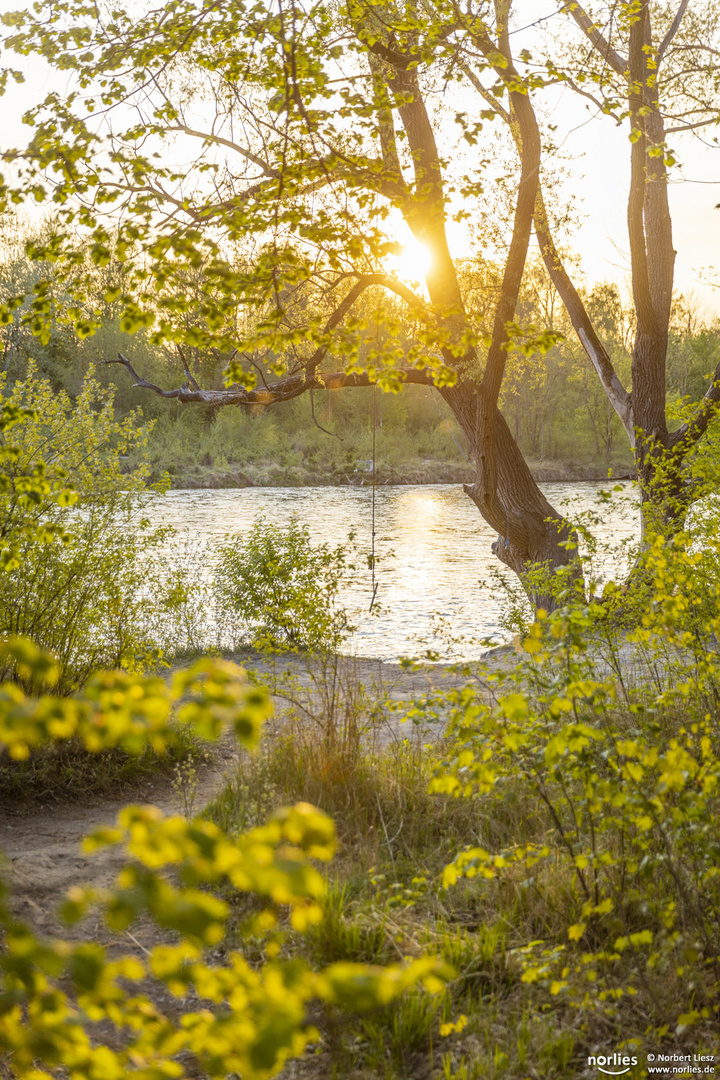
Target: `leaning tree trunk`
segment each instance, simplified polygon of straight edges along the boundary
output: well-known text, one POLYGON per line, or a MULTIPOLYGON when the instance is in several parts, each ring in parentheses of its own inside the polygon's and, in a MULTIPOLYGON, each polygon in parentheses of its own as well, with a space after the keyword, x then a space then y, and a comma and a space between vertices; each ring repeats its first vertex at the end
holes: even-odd
POLYGON ((492 476, 488 476, 487 463, 483 454, 483 414, 480 388, 475 384, 461 383, 442 392, 469 440, 476 465, 476 481, 463 487, 486 521, 499 534, 492 546, 493 553, 519 577, 535 606, 553 610, 557 605, 559 597, 549 581, 534 580, 529 571, 541 567, 549 574, 561 570, 566 571, 569 579, 577 583, 582 582, 582 568, 577 556, 577 536, 572 526, 549 502, 538 486, 504 418, 498 409, 493 409, 491 438, 493 445, 492 476))

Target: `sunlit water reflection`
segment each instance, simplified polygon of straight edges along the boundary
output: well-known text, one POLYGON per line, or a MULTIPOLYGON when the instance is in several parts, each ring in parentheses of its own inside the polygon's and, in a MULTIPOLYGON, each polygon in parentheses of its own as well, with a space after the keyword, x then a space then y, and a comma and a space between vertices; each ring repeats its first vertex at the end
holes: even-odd
MULTIPOLYGON (((228 534, 246 532, 260 513, 274 525, 285 526, 293 515, 308 525, 312 539, 334 545, 345 542, 351 532, 355 534, 355 567, 343 584, 341 597, 358 627, 350 646, 360 655, 388 659, 417 654, 429 646, 456 658, 479 655, 482 638, 502 639, 501 613, 508 600, 496 577, 498 571, 509 583, 515 579, 492 554, 489 547, 496 538, 462 489, 454 485, 381 487, 375 491, 377 611, 368 612, 373 591, 367 557, 371 548, 372 495, 371 488, 338 487, 171 491, 148 507, 152 521, 173 526, 177 531, 171 550, 176 553, 188 543, 203 576, 210 577, 218 546, 228 534), (452 644, 433 635, 439 619, 444 621, 452 644)), ((601 579, 623 571, 623 560, 617 546, 638 536, 638 502, 634 485, 623 482, 605 503, 599 493, 611 485, 591 483, 552 483, 541 485, 550 502, 573 518, 597 515, 591 529, 602 549, 594 563, 601 579)))

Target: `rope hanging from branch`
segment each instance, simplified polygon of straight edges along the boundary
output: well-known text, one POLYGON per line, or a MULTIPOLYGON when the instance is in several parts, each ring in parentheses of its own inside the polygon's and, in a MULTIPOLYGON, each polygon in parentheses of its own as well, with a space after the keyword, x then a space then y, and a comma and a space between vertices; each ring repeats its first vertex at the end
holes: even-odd
POLYGON ((379 583, 376 581, 375 570, 376 503, 376 430, 377 422, 376 399, 376 383, 373 384, 372 405, 372 488, 371 504, 372 508, 371 515, 371 553, 369 559, 371 571, 371 583, 372 593, 369 611, 372 611, 374 605, 379 583))

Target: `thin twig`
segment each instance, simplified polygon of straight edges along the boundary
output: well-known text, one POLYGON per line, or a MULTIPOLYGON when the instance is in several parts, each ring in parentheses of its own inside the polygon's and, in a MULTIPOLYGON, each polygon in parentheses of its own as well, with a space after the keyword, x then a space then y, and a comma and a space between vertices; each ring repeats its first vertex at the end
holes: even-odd
POLYGON ((177 350, 181 358, 184 370, 189 382, 193 389, 200 390, 201 388, 191 371, 186 357, 181 345, 176 343, 177 350))
POLYGON ((311 416, 313 421, 318 429, 327 434, 338 439, 340 441, 345 441, 340 435, 325 428, 319 423, 316 417, 314 403, 314 392, 311 388, 309 392, 311 409, 311 416))
POLYGON ((151 955, 150 951, 141 944, 138 940, 131 932, 126 930, 126 934, 135 944, 139 949, 148 956, 151 955))

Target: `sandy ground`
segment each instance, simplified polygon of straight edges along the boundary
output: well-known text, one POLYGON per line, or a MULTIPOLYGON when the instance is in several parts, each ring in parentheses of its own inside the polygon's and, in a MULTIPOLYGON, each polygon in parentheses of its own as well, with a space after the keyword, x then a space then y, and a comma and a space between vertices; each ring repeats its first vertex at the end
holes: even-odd
MULTIPOLYGON (((0 825, 0 873, 10 888, 15 912, 41 933, 57 933, 59 929, 53 912, 70 886, 92 884, 102 887, 111 885, 124 860, 122 852, 114 848, 106 848, 90 856, 81 851, 81 841, 86 834, 101 826, 114 824, 120 808, 128 803, 153 804, 169 814, 182 809, 182 793, 174 787, 171 778, 164 777, 156 781, 146 782, 133 793, 107 798, 96 798, 62 807, 23 807, 14 812, 3 809, 0 825)), ((200 772, 195 805, 205 805, 221 787, 237 758, 237 750, 228 738, 216 748, 213 761, 200 772)))

